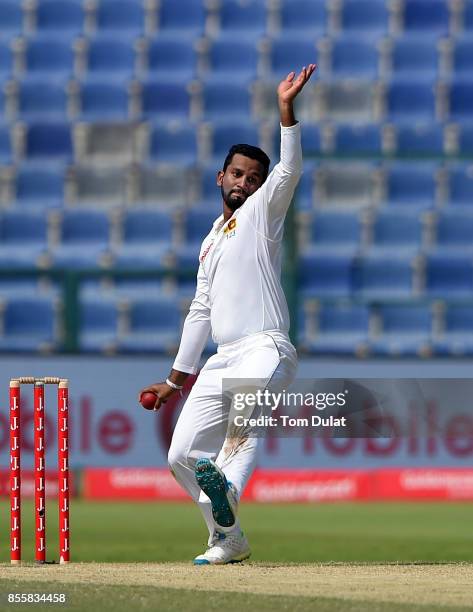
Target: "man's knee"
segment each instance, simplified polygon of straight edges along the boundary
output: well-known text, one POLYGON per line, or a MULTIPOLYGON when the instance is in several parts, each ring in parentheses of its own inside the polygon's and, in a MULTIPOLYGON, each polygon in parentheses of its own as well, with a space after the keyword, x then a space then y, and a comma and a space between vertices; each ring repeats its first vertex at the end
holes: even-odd
POLYGON ((189 467, 189 462, 188 453, 181 447, 172 444, 168 452, 168 464, 170 468, 173 472, 181 467, 189 467))

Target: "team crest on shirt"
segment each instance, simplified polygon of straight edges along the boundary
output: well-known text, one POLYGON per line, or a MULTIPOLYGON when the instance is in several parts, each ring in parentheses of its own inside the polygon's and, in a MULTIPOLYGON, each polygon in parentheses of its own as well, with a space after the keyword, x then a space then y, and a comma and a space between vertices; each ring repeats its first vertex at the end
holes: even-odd
POLYGON ((232 237, 236 234, 236 230, 237 220, 235 219, 231 219, 228 224, 226 228, 224 230, 224 235, 225 233, 227 239, 228 239, 232 237))

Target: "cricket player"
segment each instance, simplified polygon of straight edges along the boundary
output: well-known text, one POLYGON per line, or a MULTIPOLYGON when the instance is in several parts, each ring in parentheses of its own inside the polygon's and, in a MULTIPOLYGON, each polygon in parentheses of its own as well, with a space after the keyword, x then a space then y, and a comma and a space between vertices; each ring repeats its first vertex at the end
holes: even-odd
POLYGON ((289 386, 295 377, 297 362, 296 352, 289 339, 289 313, 280 281, 284 220, 302 171, 302 158, 300 126, 295 117, 293 103, 317 67, 312 63, 298 74, 291 72, 277 87, 281 129, 281 159, 268 176, 270 160, 262 150, 254 146, 238 144, 231 148, 215 180, 222 193, 223 209, 201 246, 196 291, 183 327, 180 347, 167 381, 144 388, 140 393, 151 392, 157 395, 155 410, 181 389, 188 375, 197 372, 201 355, 210 331, 219 349, 203 366, 178 419, 168 456, 169 466, 176 479, 200 507, 209 531, 208 549, 194 559, 194 564, 223 564, 245 560, 250 556, 250 548, 238 520, 238 502, 256 463, 257 437, 251 435, 229 436, 226 426, 230 410, 224 399, 222 384, 224 379, 258 379, 261 387, 275 392, 289 386))

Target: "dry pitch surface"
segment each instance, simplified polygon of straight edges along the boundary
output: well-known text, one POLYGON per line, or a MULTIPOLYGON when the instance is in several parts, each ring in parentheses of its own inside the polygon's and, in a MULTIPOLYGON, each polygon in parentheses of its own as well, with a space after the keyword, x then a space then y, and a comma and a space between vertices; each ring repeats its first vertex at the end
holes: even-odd
POLYGON ((439 564, 365 565, 337 564, 281 565, 262 563, 251 563, 221 567, 195 567, 187 563, 167 563, 163 564, 143 563, 130 564, 104 563, 74 563, 67 566, 28 566, 22 567, 0 566, 0 579, 18 581, 62 583, 68 584, 149 586, 191 590, 250 593, 268 595, 334 597, 356 601, 368 601, 462 607, 471 609, 473 600, 473 564, 439 564), (207 579, 201 580, 204 572, 207 579))

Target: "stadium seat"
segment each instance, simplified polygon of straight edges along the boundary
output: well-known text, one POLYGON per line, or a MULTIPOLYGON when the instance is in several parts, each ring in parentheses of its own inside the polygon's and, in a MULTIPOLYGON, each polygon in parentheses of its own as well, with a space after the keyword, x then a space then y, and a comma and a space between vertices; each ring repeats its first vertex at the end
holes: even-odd
POLYGON ((455 205, 466 206, 473 206, 473 164, 453 164, 448 167, 448 177, 447 181, 448 195, 448 201, 455 205))
POLYGON ((425 123, 413 124, 404 122, 395 126, 395 152, 402 157, 423 157, 442 156, 445 151, 444 127, 442 124, 430 123, 425 123))
POLYGON ((114 267, 124 270, 133 270, 131 271, 141 270, 154 271, 168 266, 170 259, 170 245, 161 241, 154 244, 147 243, 145 244, 139 244, 135 242, 122 244, 112 249, 112 259, 114 267))
POLYGON ((76 165, 73 167, 72 178, 74 189, 74 198, 76 202, 94 205, 115 205, 122 204, 127 201, 129 173, 121 165, 115 166, 109 166, 83 165, 76 165))
POLYGON ((121 120, 128 118, 129 112, 129 105, 128 84, 112 80, 106 81, 93 79, 81 83, 79 87, 79 92, 80 116, 82 120, 89 121, 93 121, 104 120, 108 121, 120 119, 121 120))
POLYGON ((57 344, 55 306, 54 301, 49 298, 36 297, 32 298, 12 298, 7 301, 5 308, 3 320, 3 333, 0 337, 0 350, 5 351, 18 352, 49 351, 57 344))
POLYGON ((185 242, 180 249, 178 249, 181 255, 187 250, 193 254, 198 254, 202 242, 212 229, 216 216, 212 210, 206 209, 190 209, 187 213, 184 220, 184 228, 185 242))
POLYGON ((11 163, 13 155, 12 138, 9 124, 5 124, 1 123, 0 126, 0 164, 7 164, 11 163))
POLYGON ((430 0, 427 2, 424 0, 405 0, 402 13, 402 17, 404 30, 408 32, 429 33, 435 33, 439 35, 444 35, 448 34, 450 27, 450 19, 449 8, 446 0, 430 0))
POLYGON ((145 32, 145 16, 144 3, 133 0, 100 0, 97 8, 96 17, 96 22, 98 30, 105 32, 111 32, 133 34, 137 36, 145 32))
POLYGON ((180 164, 189 164, 197 162, 198 151, 196 129, 194 125, 183 122, 168 122, 166 123, 152 124, 150 128, 150 148, 149 150, 150 158, 155 160, 159 163, 169 163, 176 162, 180 164))
MULTIPOLYGON (((297 36, 301 34, 317 37, 323 35, 327 27, 327 10, 325 0, 282 0, 280 6, 279 12, 280 26, 282 31, 291 36, 297 36)), ((305 61, 310 62, 310 59, 305 61)))
POLYGON ((44 208, 58 207, 62 205, 64 198, 64 188, 65 170, 63 164, 46 164, 42 162, 38 164, 21 164, 16 172, 15 187, 16 200, 22 206, 34 206, 44 208))
MULTIPOLYGON (((301 129, 301 140, 303 151, 307 161, 311 156, 318 155, 322 152, 322 140, 321 129, 318 124, 308 123, 304 123, 301 129)), ((277 159, 280 157, 280 149, 281 135, 280 126, 277 124, 274 129, 273 138, 273 148, 274 154, 277 159)))
POLYGON ((285 35, 270 40, 270 56, 269 54, 270 69, 275 78, 279 79, 286 75, 297 67, 301 67, 307 64, 310 58, 316 58, 317 54, 315 42, 311 37, 307 38, 295 35, 292 39, 285 35))
POLYGON ((427 37, 411 36, 407 35, 393 40, 390 55, 390 68, 394 78, 407 80, 428 79, 434 80, 437 78, 439 69, 439 57, 438 42, 436 38, 427 37))
POLYGON ((230 120, 228 121, 215 121, 211 123, 210 151, 210 155, 215 161, 215 169, 222 166, 225 158, 228 153, 231 146, 240 143, 244 143, 260 147, 259 126, 249 120, 244 120, 240 122, 236 120, 230 120))
POLYGON ((343 0, 340 11, 340 26, 343 31, 365 35, 370 34, 379 37, 383 35, 387 32, 389 24, 389 15, 388 8, 385 2, 377 0, 343 0))
POLYGON ((207 120, 229 119, 241 120, 252 116, 252 98, 249 85, 247 83, 229 82, 215 82, 206 82, 202 84, 202 119, 207 120))
POLYGON ((129 244, 143 244, 147 243, 152 244, 162 242, 167 244, 171 243, 173 236, 173 220, 170 213, 163 211, 158 211, 147 208, 140 208, 127 211, 122 221, 122 242, 129 244))
POLYGON ((13 55, 11 46, 8 42, 0 41, 0 82, 5 80, 10 77, 13 71, 13 55))
POLYGON ((333 152, 340 156, 359 156, 380 155, 383 149, 382 136, 382 128, 377 124, 362 124, 358 125, 350 124, 338 124, 335 128, 333 152))
POLYGON ((0 31, 3 37, 12 37, 18 35, 22 32, 23 24, 22 4, 16 0, 3 0, 0 3, 0 31))
POLYGON ((469 156, 473 155, 473 122, 466 124, 458 124, 458 153, 469 156))
POLYGON ((381 256, 389 254, 409 254, 413 255, 421 250, 423 238, 423 230, 421 218, 417 213, 386 210, 380 210, 377 214, 372 227, 372 244, 370 248, 370 253, 377 254, 381 256))
POLYGON ((167 164, 163 165, 154 163, 149 164, 143 164, 136 169, 136 191, 134 195, 135 201, 139 203, 153 203, 153 205, 161 205, 170 207, 188 204, 193 174, 192 168, 187 165, 167 164))
POLYGON ((359 78, 374 79, 378 77, 379 73, 379 52, 376 43, 366 40, 361 39, 357 36, 352 38, 344 37, 340 39, 336 39, 332 42, 330 55, 331 59, 331 71, 333 78, 359 78))
POLYGON ((408 298, 413 295, 415 287, 415 277, 412 256, 392 253, 383 255, 382 253, 367 254, 357 260, 354 273, 354 282, 357 293, 363 298, 376 299, 391 299, 408 298))
POLYGON ((236 36, 240 37, 245 36, 249 38, 259 37, 266 33, 267 27, 267 19, 266 2, 263 0, 246 0, 244 3, 237 0, 227 0, 221 4, 219 12, 219 18, 220 32, 227 37, 231 37, 236 36))
POLYGON ((339 81, 319 83, 319 98, 317 102, 314 106, 320 113, 323 119, 339 122, 367 123, 378 120, 377 114, 378 100, 378 89, 375 83, 361 79, 356 80, 352 79, 345 79, 339 81))
POLYGON ((453 121, 473 121, 473 82, 470 80, 457 80, 452 82, 449 88, 448 97, 449 112, 448 113, 449 119, 453 121))
POLYGON ((211 41, 207 56, 209 72, 207 76, 217 79, 223 79, 228 80, 229 75, 240 80, 248 80, 256 78, 258 73, 259 61, 259 41, 243 39, 244 40, 228 40, 225 36, 224 38, 211 41))
POLYGON ((160 33, 170 34, 174 36, 179 35, 187 37, 188 39, 195 38, 204 33, 206 22, 207 14, 202 0, 187 0, 184 11, 181 3, 176 3, 175 0, 162 0, 159 4, 158 21, 158 28, 160 33))
POLYGON ((388 84, 386 94, 386 113, 389 120, 423 121, 428 122, 434 120, 436 115, 436 99, 435 90, 432 82, 428 82, 404 80, 394 80, 388 84))
POLYGON ((427 294, 434 297, 445 299, 449 297, 473 297, 473 265, 471 255, 453 254, 437 254, 433 253, 428 255, 426 259, 425 281, 427 294))
POLYGON ((473 42, 471 35, 458 38, 452 40, 453 49, 452 50, 452 67, 454 78, 468 78, 473 76, 473 42))
POLYGON ((81 351, 90 352, 104 352, 111 351, 115 348, 117 341, 119 329, 119 312, 116 300, 102 296, 94 298, 89 297, 81 299, 79 317, 80 321, 79 336, 79 345, 81 351))
POLYGON ((223 159, 216 165, 215 161, 213 161, 208 164, 201 167, 200 172, 199 183, 200 187, 199 192, 199 199, 205 202, 209 206, 213 205, 214 206, 213 210, 221 209, 221 193, 219 188, 216 183, 217 171, 223 167, 223 159))
POLYGON ((48 122, 43 123, 29 123, 27 126, 25 148, 25 152, 27 157, 32 160, 39 158, 60 159, 67 161, 72 160, 73 156, 73 147, 70 123, 48 122))
POLYGON ((442 356, 465 355, 473 355, 473 310, 470 305, 447 303, 444 316, 444 325, 441 333, 434 338, 434 346, 435 354, 442 356))
POLYGON ((396 162, 385 167, 386 179, 385 185, 386 193, 386 199, 389 205, 400 206, 408 206, 412 209, 418 209, 430 208, 434 206, 436 202, 437 193, 436 176, 438 169, 436 163, 418 163, 414 164, 407 162, 396 162))
POLYGON ((317 314, 317 330, 314 339, 308 339, 303 343, 305 348, 316 354, 335 355, 349 355, 354 356, 363 352, 367 344, 369 329, 370 312, 365 305, 343 304, 322 304, 317 314))
POLYGON ((62 81, 37 79, 36 78, 18 83, 17 106, 18 114, 21 119, 27 120, 50 119, 59 120, 65 118, 68 112, 68 104, 67 83, 62 81))
POLYGON ((451 251, 465 254, 469 252, 473 255, 473 216, 470 211, 464 212, 460 209, 439 211, 436 224, 436 251, 451 251))
POLYGON ((184 81, 195 78, 197 71, 197 55, 195 47, 195 41, 184 38, 177 38, 173 36, 161 36, 151 40, 147 48, 146 59, 147 57, 147 68, 152 77, 165 79, 167 78, 176 79, 178 78, 184 81))
POLYGON ((463 25, 464 29, 469 31, 473 29, 473 0, 465 0, 463 7, 463 25))
POLYGON ((364 163, 362 162, 328 162, 321 164, 317 172, 316 187, 317 187, 316 198, 321 204, 332 205, 343 205, 362 206, 372 204, 375 194, 375 178, 377 170, 377 165, 369 162, 364 163))
POLYGON ((155 298, 139 299, 131 300, 128 317, 129 322, 127 332, 119 339, 119 347, 121 351, 134 353, 163 351, 168 352, 176 350, 180 338, 181 314, 175 299, 168 299, 164 298, 155 298))
POLYGON ((432 314, 429 305, 411 304, 381 304, 376 310, 381 326, 382 333, 370 341, 370 349, 374 355, 385 356, 423 356, 429 351, 432 339, 432 314))
POLYGON ((53 78, 70 78, 74 71, 74 63, 75 59, 73 45, 69 37, 63 36, 57 36, 53 37, 48 33, 29 38, 25 40, 25 68, 29 76, 49 80, 53 78))
POLYGON ((362 239, 361 232, 362 229, 359 217, 357 213, 341 211, 339 212, 325 211, 319 210, 314 215, 310 227, 310 240, 306 249, 312 253, 327 254, 333 253, 344 254, 354 254, 356 250, 360 248, 362 239))
POLYGON ((135 54, 135 43, 133 39, 128 39, 125 37, 118 37, 109 34, 105 35, 99 35, 88 40, 85 59, 88 75, 88 77, 104 78, 108 80, 112 78, 116 78, 124 81, 130 79, 134 75, 136 61, 135 54))
POLYGON ((28 268, 35 267, 40 256, 44 256, 47 250, 48 229, 47 218, 42 212, 34 210, 21 210, 13 209, 4 212, 0 219, 0 268, 11 267, 28 268))
POLYGON ((84 30, 85 26, 85 18, 84 5, 82 0, 68 0, 65 2, 62 0, 38 0, 35 12, 35 23, 37 30, 46 33, 55 33, 66 34, 70 37, 81 34, 84 30))
POLYGON ((190 105, 191 99, 187 84, 180 81, 171 82, 166 79, 151 79, 142 83, 141 98, 142 113, 145 118, 152 119, 188 119, 190 116, 190 105))
POLYGON ((353 288, 353 257, 348 255, 332 255, 314 254, 310 253, 300 255, 299 261, 299 287, 300 295, 305 298, 328 297, 346 297, 351 295, 353 288))

